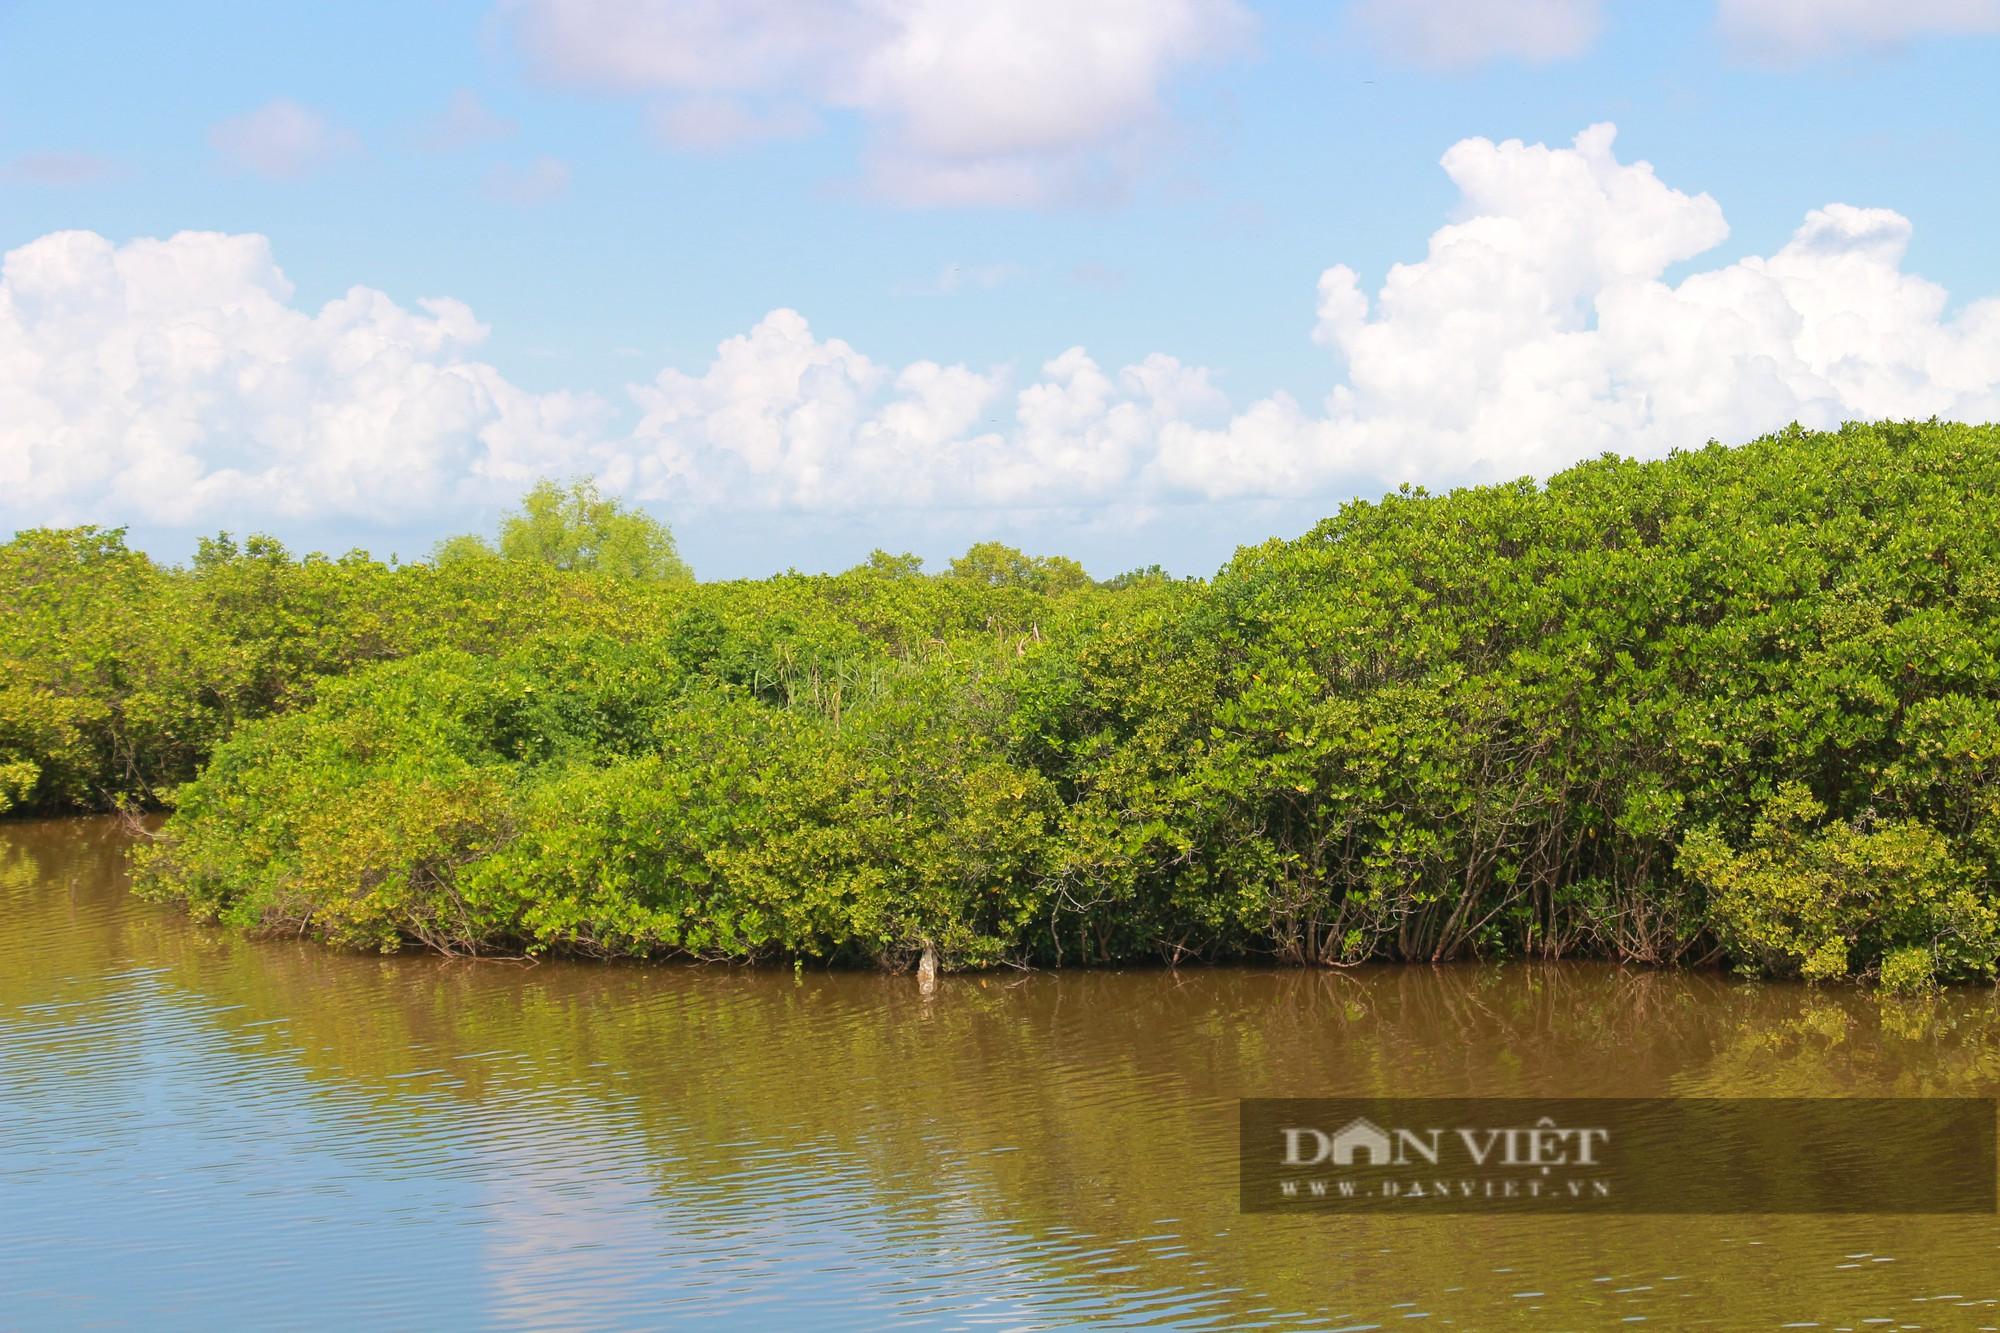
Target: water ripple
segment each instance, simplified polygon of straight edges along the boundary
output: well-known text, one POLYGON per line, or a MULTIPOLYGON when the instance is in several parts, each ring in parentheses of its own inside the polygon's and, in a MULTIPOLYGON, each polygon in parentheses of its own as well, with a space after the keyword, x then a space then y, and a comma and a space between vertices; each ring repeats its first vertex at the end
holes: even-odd
POLYGON ((1889 1014, 1870 998, 1585 967, 953 977, 926 998, 905 977, 724 968, 506 964, 341 955, 304 942, 242 940, 130 899, 116 830, 90 822, 0 827, 0 909, 11 928, 0 988, 0 1327, 323 1327, 334 1325, 620 1329, 688 1322, 760 1327, 1033 1329, 1065 1326, 1243 1328, 1994 1327, 2000 1235, 1991 1218, 1308 1219, 1236 1212, 1235 1105, 1241 1095, 1600 1093, 1995 1092, 2000 1025, 1991 994, 1964 993, 1889 1014))

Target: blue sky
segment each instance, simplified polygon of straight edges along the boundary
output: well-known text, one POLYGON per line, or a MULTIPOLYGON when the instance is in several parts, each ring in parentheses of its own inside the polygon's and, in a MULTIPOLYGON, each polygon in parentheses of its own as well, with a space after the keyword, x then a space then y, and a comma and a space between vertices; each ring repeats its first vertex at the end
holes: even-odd
POLYGON ((1293 6, 1238 0, 740 0, 530 0, 334 6, 0 2, 0 248, 9 251, 0 379, 0 522, 122 522, 158 554, 179 559, 198 531, 267 529, 299 545, 418 553, 442 533, 486 527, 532 475, 590 472, 670 521, 707 576, 847 566, 878 544, 939 559, 984 536, 1080 555, 1098 573, 1156 561, 1188 573, 1405 479, 1440 486, 1547 472, 1607 447, 1634 454, 1860 415, 2000 416, 2000 260, 1989 240, 2000 192, 2000 2, 1735 0, 1677 5, 1587 0, 1412 0, 1293 6))

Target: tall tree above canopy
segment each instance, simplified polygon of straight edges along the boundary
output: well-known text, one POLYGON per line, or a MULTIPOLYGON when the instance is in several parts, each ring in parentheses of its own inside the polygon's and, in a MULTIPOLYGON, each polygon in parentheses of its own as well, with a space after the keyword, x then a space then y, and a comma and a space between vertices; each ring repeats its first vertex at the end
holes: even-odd
POLYGON ((1036 557, 996 541, 975 543, 964 555, 950 562, 950 576, 993 587, 1022 587, 1045 593, 1057 594, 1089 586, 1092 581, 1079 562, 1062 556, 1036 557))
POLYGON ((692 582, 693 572, 679 556, 671 531, 664 523, 613 498, 602 497, 593 479, 576 477, 565 486, 545 478, 524 494, 518 509, 503 516, 499 531, 499 554, 508 559, 535 562, 563 570, 591 571, 651 582, 692 582))

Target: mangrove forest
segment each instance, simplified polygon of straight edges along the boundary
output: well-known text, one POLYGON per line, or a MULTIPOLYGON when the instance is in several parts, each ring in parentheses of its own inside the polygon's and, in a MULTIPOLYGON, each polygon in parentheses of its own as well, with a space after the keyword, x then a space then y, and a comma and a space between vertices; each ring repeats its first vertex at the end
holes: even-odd
POLYGON ((884 551, 845 573, 697 582, 660 524, 581 483, 536 486, 492 540, 456 537, 419 562, 292 554, 270 537, 208 538, 184 567, 155 562, 110 528, 32 529, 0 548, 0 810, 165 812, 139 854, 140 891, 243 930, 299 933, 351 948, 908 966, 928 952, 947 968, 1245 959, 1321 965, 1484 956, 1588 956, 1913 989, 1995 977, 2000 928, 2000 427, 1927 422, 1800 429, 1642 462, 1607 455, 1547 479, 1351 502, 1301 537, 1244 548, 1212 580, 1175 579, 1154 568, 1098 582, 1074 561, 980 543, 940 572, 884 551))

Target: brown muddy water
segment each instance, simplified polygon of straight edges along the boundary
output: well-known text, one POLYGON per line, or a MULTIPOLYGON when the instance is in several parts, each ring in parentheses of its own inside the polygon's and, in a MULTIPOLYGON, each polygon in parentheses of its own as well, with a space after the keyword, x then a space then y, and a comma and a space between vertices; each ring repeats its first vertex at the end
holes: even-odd
POLYGON ((304 942, 246 940, 130 899, 120 833, 103 821, 0 825, 0 1327, 413 1327, 643 1328, 687 1321, 732 1327, 1118 1327, 1469 1329, 1992 1329, 2000 1325, 2000 1224, 1992 1217, 1274 1217, 1237 1210, 1237 1099, 1246 1096, 1994 1095, 2000 1091, 2000 1003, 1984 988, 1918 1001, 1587 965, 1378 969, 1349 973, 1229 969, 950 976, 927 999, 908 977, 712 967, 520 964, 338 954, 304 942))

